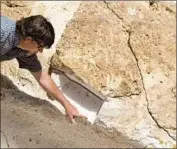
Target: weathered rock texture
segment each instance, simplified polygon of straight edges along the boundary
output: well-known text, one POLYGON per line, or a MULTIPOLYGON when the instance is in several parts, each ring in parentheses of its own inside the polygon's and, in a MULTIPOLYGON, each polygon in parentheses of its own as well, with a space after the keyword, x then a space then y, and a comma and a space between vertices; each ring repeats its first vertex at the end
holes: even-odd
MULTIPOLYGON (((137 133, 143 136, 143 131, 149 131, 141 140, 147 143, 148 138, 152 137, 156 146, 168 144, 169 146, 173 144, 176 139, 176 84, 176 37, 176 15, 176 4, 165 2, 154 3, 144 2, 130 2, 83 2, 74 16, 71 22, 67 26, 58 45, 56 54, 53 57, 51 65, 54 68, 78 76, 84 82, 89 84, 96 90, 100 92, 114 103, 113 99, 122 104, 122 107, 117 106, 118 114, 120 118, 114 114, 114 118, 106 116, 108 119, 104 121, 115 127, 120 131, 136 136, 137 133), (141 128, 140 132, 136 130, 137 123, 141 128), (125 102, 121 100, 129 100, 125 102), (127 111, 130 107, 131 111, 127 111)), ((148 142, 154 142, 152 140, 148 142)))
MULTIPOLYGON (((56 42, 58 43, 56 53, 50 61, 52 55, 55 51, 55 45, 52 51, 45 51, 39 58, 43 66, 44 70, 48 71, 49 67, 74 75, 81 80, 106 97, 110 102, 104 104, 98 116, 98 125, 101 121, 106 128, 113 128, 118 131, 129 137, 140 141, 145 145, 151 145, 155 147, 171 147, 175 144, 176 136, 176 74, 176 23, 176 3, 172 2, 135 2, 131 1, 113 2, 82 2, 77 12, 73 15, 80 3, 66 2, 62 3, 52 2, 29 2, 29 4, 22 2, 14 2, 3 2, 2 5, 1 13, 15 19, 35 14, 41 14, 48 18, 54 25, 57 37, 56 42), (72 18, 68 24, 63 34, 66 23, 72 18)), ((1 63, 1 74, 9 78, 21 90, 35 97, 46 98, 46 94, 40 87, 29 72, 25 70, 19 70, 16 60, 1 63)), ((4 88, 12 88, 4 81, 4 88)))
MULTIPOLYGON (((139 69, 142 76, 142 80, 144 83, 144 88, 146 92, 146 97, 148 104, 148 109, 152 116, 159 126, 159 127, 163 127, 166 131, 169 131, 170 135, 176 138, 176 27, 175 20, 176 22, 175 9, 175 4, 171 11, 168 10, 169 6, 161 5, 159 4, 157 10, 152 11, 147 8, 142 7, 141 11, 138 13, 143 15, 142 19, 135 17, 134 22, 136 23, 132 23, 133 29, 131 34, 129 34, 130 40, 129 44, 130 44, 132 52, 134 52, 135 57, 136 57, 139 69)), ((136 9, 140 8, 137 5, 136 9)))
POLYGON ((1 14, 7 16, 8 16, 16 20, 20 19, 21 17, 25 17, 29 15, 33 6, 36 2, 34 1, 13 1, 8 0, 4 1, 1 1, 1 14))
POLYGON ((142 80, 144 83, 143 87, 146 92, 146 97, 148 104, 148 109, 153 118, 161 128, 162 127, 167 131, 172 132, 170 133, 175 139, 176 129, 176 90, 175 92, 176 84, 176 35, 175 14, 176 10, 174 5, 157 4, 156 10, 149 8, 147 4, 142 2, 141 4, 137 3, 126 2, 123 11, 117 3, 108 3, 107 5, 109 9, 114 11, 115 14, 122 18, 123 23, 130 25, 132 29, 129 33, 129 46, 137 62, 137 66, 141 75, 142 80), (126 13, 125 8, 132 11, 132 14, 126 13))
POLYGON ((52 67, 60 68, 58 62, 60 62, 69 67, 78 76, 86 82, 102 93, 106 96, 114 97, 119 96, 129 96, 133 94, 140 94, 142 86, 140 76, 138 72, 136 66, 136 62, 127 44, 128 38, 127 33, 123 31, 123 26, 122 28, 121 22, 106 6, 103 2, 95 3, 84 3, 77 12, 74 17, 65 30, 65 32, 62 36, 62 39, 59 44, 57 53, 54 57, 52 63, 52 67), (90 9, 85 9, 88 7, 90 9))

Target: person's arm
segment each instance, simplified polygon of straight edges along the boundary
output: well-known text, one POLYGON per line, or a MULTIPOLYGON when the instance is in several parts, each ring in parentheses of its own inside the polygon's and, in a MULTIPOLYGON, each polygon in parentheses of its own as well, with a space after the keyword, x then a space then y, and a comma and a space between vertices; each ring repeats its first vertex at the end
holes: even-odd
MULTIPOLYGON (((85 117, 81 115, 80 115, 76 108, 66 99, 62 93, 57 87, 53 80, 51 79, 50 75, 46 72, 42 72, 42 67, 38 59, 36 54, 29 56, 25 56, 18 57, 16 58, 19 64, 19 68, 21 68, 29 70, 41 86, 49 95, 53 97, 61 103, 64 107, 66 111, 66 113, 71 121, 74 122, 74 117, 85 117)), ((18 48, 15 50, 19 50, 18 48)))
POLYGON ((32 74, 44 90, 50 95, 60 102, 64 107, 66 111, 67 115, 71 121, 72 122, 74 122, 74 118, 77 117, 81 117, 85 118, 86 117, 80 114, 79 113, 77 109, 71 104, 70 103, 64 96, 60 90, 59 90, 54 82, 51 78, 49 74, 45 72, 39 71, 37 72, 31 72, 32 74))

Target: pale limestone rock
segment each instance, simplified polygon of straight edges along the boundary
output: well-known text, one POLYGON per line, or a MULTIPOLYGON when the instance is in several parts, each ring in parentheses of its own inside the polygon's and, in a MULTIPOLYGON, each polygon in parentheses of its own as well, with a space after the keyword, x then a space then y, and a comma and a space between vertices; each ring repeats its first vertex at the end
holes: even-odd
MULTIPOLYGON (((167 147, 171 148, 175 143, 176 133, 176 99, 176 78, 175 74, 176 72, 175 59, 176 53, 175 48, 176 44, 175 40, 176 34, 175 22, 176 4, 161 2, 150 8, 148 2, 133 2, 120 2, 83 2, 75 14, 73 19, 67 26, 58 45, 57 53, 53 56, 52 67, 75 75, 108 98, 110 102, 106 103, 100 111, 98 119, 99 123, 102 122, 109 128, 114 128, 118 131, 131 138, 138 140, 146 145, 151 145, 155 147, 167 147), (156 123, 152 118, 153 115, 155 119, 162 128, 159 128, 156 123), (138 61, 138 68, 137 62, 130 48, 130 45, 138 61), (121 98, 114 98, 110 99, 109 97, 118 97, 121 96, 126 96, 121 98), (129 38, 128 31, 132 31, 129 38), (151 116, 147 108, 147 105, 152 115, 151 116), (146 101, 145 90, 147 95, 146 101)), ((57 32, 57 38, 56 43, 59 40, 65 26, 72 16, 79 4, 75 4, 74 9, 70 9, 69 2, 63 4, 61 8, 56 9, 56 5, 49 2, 38 2, 34 7, 35 10, 31 11, 31 7, 8 8, 3 3, 2 12, 15 19, 34 14, 43 14, 51 20, 57 32)), ((46 98, 46 95, 31 75, 27 70, 19 70, 16 60, 1 63, 1 73, 10 79, 21 90, 35 97, 46 98)), ((48 50, 39 56, 45 70, 47 71, 50 64, 50 59, 55 50, 55 46, 49 53, 48 50)), ((3 82, 6 88, 10 87, 4 82, 3 82)))
POLYGON ((7 16, 13 19, 17 20, 23 18, 21 17, 25 17, 29 16, 30 13, 34 4, 37 2, 33 1, 12 1, 6 0, 8 1, 2 1, 1 4, 1 15, 7 16))
POLYGON ((39 85, 30 72, 24 69, 19 69, 18 62, 17 63, 16 59, 14 59, 9 61, 3 62, 1 64, 1 83, 1 87, 5 88, 12 89, 12 86, 9 86, 8 82, 3 81, 4 76, 5 77, 9 79, 8 80, 13 82, 13 83, 19 90, 23 91, 28 94, 34 97, 37 97, 43 99, 46 97, 46 93, 39 85))
POLYGON ((58 45, 57 51, 52 60, 52 67, 62 70, 66 69, 69 67, 73 73, 74 73, 78 76, 84 81, 89 84, 104 95, 110 97, 125 96, 129 96, 133 94, 138 94, 141 92, 142 88, 140 77, 136 66, 136 62, 127 44, 128 40, 127 34, 124 30, 119 20, 106 6, 103 2, 86 2, 81 5, 79 9, 70 23, 68 23, 67 27, 58 45))
MULTIPOLYGON (((140 24, 135 23, 133 24, 134 28, 130 38, 130 43, 135 54, 138 60, 139 66, 141 70, 143 78, 149 104, 149 108, 153 116, 157 121, 161 127, 165 128, 176 139, 176 89, 175 91, 176 85, 176 23, 175 25, 176 18, 174 13, 168 11, 167 8, 170 6, 166 4, 161 5, 159 2, 158 10, 148 10, 148 14, 146 9, 142 9, 140 13, 144 15, 144 19, 140 19, 136 18, 134 21, 140 24)), ((171 7, 174 9, 176 6, 171 7)))
POLYGON ((176 8, 176 4, 168 2, 161 2, 157 3, 157 9, 151 9, 153 8, 146 4, 149 2, 124 2, 124 5, 122 6, 118 3, 107 2, 107 6, 118 16, 122 19, 123 24, 131 26, 132 33, 130 35, 130 44, 138 60, 139 67, 141 71, 143 78, 149 104, 149 109, 153 116, 157 121, 160 126, 164 128, 175 138, 176 138, 176 81, 176 26, 175 22, 176 20, 175 16, 176 8))
POLYGON ((154 6, 150 6, 148 2, 126 2, 83 2, 75 14, 73 19, 67 26, 58 45, 58 48, 52 60, 51 66, 54 68, 76 76, 84 82, 88 84, 108 98, 113 97, 110 101, 115 106, 111 107, 111 103, 105 104, 99 115, 99 121, 103 122, 108 127, 112 127, 134 139, 138 139, 146 145, 150 144, 156 147, 171 147, 175 144, 176 134, 176 99, 175 101, 176 93, 175 89, 176 87, 176 69, 175 65, 176 61, 176 40, 175 42, 176 33, 175 20, 176 4, 160 2, 155 3, 154 6), (121 100, 116 97, 123 96, 121 100))

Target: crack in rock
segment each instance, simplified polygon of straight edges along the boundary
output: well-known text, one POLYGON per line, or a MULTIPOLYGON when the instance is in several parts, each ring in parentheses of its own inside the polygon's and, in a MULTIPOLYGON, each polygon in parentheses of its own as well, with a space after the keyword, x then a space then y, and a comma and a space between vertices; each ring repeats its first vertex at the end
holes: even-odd
POLYGON ((108 9, 116 16, 117 16, 118 19, 121 20, 122 25, 123 29, 125 29, 126 32, 131 29, 131 25, 128 24, 127 27, 124 23, 124 22, 123 18, 118 15, 114 10, 110 8, 108 3, 105 1, 103 1, 108 9))
POLYGON ((176 130, 176 128, 172 127, 164 127, 165 129, 176 130))
POLYGON ((111 13, 114 13, 123 23, 123 18, 118 15, 113 9, 111 9, 106 1, 103 1, 106 5, 109 10, 113 12, 111 13))
POLYGON ((9 149, 10 146, 8 142, 8 141, 7 137, 3 131, 0 132, 4 135, 4 136, 6 140, 6 143, 9 149))
POLYGON ((28 83, 33 84, 33 83, 30 79, 23 77, 18 77, 21 79, 28 82, 28 83))
POLYGON ((138 96, 142 93, 141 92, 139 93, 134 93, 124 96, 115 96, 110 98, 122 98, 127 97, 138 96))
MULTIPOLYGON (((131 25, 130 28, 128 28, 124 25, 121 26, 126 29, 126 31, 128 34, 128 40, 127 42, 128 46, 132 53, 136 61, 136 64, 139 71, 143 87, 143 89, 145 93, 145 98, 147 102, 147 109, 151 117, 159 128, 163 130, 167 133, 169 137, 176 141, 176 139, 172 136, 170 134, 165 128, 161 126, 155 118, 150 110, 149 105, 149 101, 147 97, 147 93, 145 88, 143 76, 141 70, 139 66, 138 59, 136 56, 136 55, 130 43, 130 39, 132 31, 131 29, 131 25)), ((115 15, 118 16, 116 17, 122 21, 123 24, 123 18, 118 15, 113 9, 111 9, 106 1, 104 1, 104 2, 109 10, 115 15)), ((157 5, 157 1, 154 1, 153 5, 155 2, 157 5)))
MULTIPOLYGON (((114 10, 110 8, 108 3, 105 1, 103 1, 105 4, 107 8, 108 9, 115 15, 116 15, 119 20, 121 20, 122 26, 126 31, 128 27, 127 25, 127 27, 125 26, 123 18, 118 15, 114 10)), ((130 27, 130 26, 129 25, 129 27, 130 27)))
POLYGON ((127 31, 129 37, 128 40, 128 47, 129 47, 131 51, 134 56, 137 63, 137 67, 139 71, 140 75, 142 81, 143 89, 145 92, 145 98, 147 102, 147 109, 151 117, 159 128, 164 130, 169 136, 170 137, 174 140, 176 141, 176 139, 172 136, 170 134, 165 128, 160 125, 153 115, 149 107, 149 101, 147 97, 147 93, 145 88, 143 76, 141 70, 139 66, 138 59, 136 56, 135 52, 134 52, 130 42, 130 39, 132 31, 127 31))

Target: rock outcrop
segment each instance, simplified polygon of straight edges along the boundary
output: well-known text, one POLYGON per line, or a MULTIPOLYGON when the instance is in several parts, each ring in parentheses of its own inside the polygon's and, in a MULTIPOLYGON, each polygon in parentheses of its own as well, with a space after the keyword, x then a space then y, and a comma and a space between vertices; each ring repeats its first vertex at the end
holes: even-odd
MULTIPOLYGON (((76 76, 96 90, 100 92, 110 100, 110 102, 114 103, 113 107, 116 107, 112 112, 114 119, 104 111, 101 116, 106 124, 116 128, 120 131, 127 134, 132 134, 131 137, 138 138, 135 134, 140 133, 144 138, 139 139, 147 143, 148 138, 152 137, 154 141, 153 145, 158 146, 172 145, 176 139, 176 89, 176 40, 176 14, 175 3, 159 2, 150 3, 148 2, 108 2, 83 2, 74 16, 72 20, 68 23, 66 28, 58 45, 56 53, 53 57, 51 64, 52 68, 57 69, 66 73, 70 73, 76 76), (136 130, 137 124, 142 125, 140 132, 136 130), (151 131, 145 134, 150 136, 143 136, 143 131, 151 131), (117 101, 121 106, 116 105, 117 101), (117 112, 115 111, 117 107, 117 112)), ((148 143, 153 142, 151 138, 148 143)), ((109 107, 105 107, 103 111, 109 107)))
MULTIPOLYGON (((104 1, 96 2, 70 2, 40 2, 12 2, 2 2, 2 7, 1 14, 6 15, 14 19, 19 19, 26 16, 38 14, 42 14, 52 22, 56 32, 56 38, 55 43, 51 50, 38 55, 45 71, 49 68, 61 71, 67 74, 74 76, 107 99, 110 102, 105 102, 98 115, 96 124, 119 132, 122 134, 139 141, 148 147, 172 147, 176 142, 176 74, 176 2, 141 2, 135 1, 108 2, 104 1)), ((25 70, 19 70, 15 59, 10 61, 1 63, 1 74, 11 80, 21 90, 28 94, 45 99, 46 95, 29 72, 25 70)), ((4 88, 9 88, 8 84, 1 80, 4 88)))

